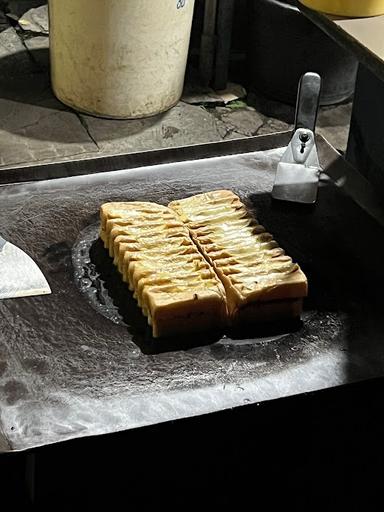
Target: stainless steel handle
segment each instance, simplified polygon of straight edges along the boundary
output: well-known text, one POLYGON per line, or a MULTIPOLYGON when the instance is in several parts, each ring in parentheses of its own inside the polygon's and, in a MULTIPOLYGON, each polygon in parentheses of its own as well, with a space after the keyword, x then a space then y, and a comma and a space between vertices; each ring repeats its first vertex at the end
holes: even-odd
POLYGON ((302 76, 299 84, 296 107, 295 125, 295 129, 304 128, 314 132, 316 123, 320 97, 321 87, 321 78, 317 73, 309 72, 302 76))

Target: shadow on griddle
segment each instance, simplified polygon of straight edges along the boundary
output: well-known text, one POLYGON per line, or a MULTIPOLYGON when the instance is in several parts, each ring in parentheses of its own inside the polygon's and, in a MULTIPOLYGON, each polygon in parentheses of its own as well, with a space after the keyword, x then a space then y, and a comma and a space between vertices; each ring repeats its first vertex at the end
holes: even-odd
POLYGON ((271 207, 277 212, 284 214, 288 212, 292 213, 301 214, 307 214, 313 212, 315 208, 315 203, 311 204, 297 203, 288 201, 278 200, 271 197, 271 207))
POLYGON ((256 210, 256 217, 261 198, 263 202, 267 201, 269 204, 269 208, 271 208, 275 213, 286 214, 307 215, 313 213, 316 207, 316 203, 310 204, 292 202, 288 201, 278 200, 273 198, 268 194, 251 194, 248 198, 247 202, 251 209, 256 210))
POLYGON ((132 340, 140 349, 143 353, 148 355, 171 351, 181 350, 185 350, 201 346, 209 345, 216 342, 222 338, 222 333, 218 331, 187 335, 180 337, 155 339, 152 335, 150 326, 148 326, 147 321, 127 285, 122 280, 121 275, 118 271, 108 253, 105 249, 101 240, 97 239, 92 245, 89 252, 91 262, 96 268, 99 275, 97 289, 98 287, 98 300, 105 304, 108 295, 121 318, 123 324, 127 327, 129 332, 132 336, 132 340))
POLYGON ((228 328, 226 333, 229 338, 234 341, 239 341, 250 340, 255 344, 255 340, 261 342, 266 338, 276 338, 297 332, 302 328, 303 324, 302 320, 298 319, 289 320, 277 322, 259 323, 256 325, 232 328, 228 328))

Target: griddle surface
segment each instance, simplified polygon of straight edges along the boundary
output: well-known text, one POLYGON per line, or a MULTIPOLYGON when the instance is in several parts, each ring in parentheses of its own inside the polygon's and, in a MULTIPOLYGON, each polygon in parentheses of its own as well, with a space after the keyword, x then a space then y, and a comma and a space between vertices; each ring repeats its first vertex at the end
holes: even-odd
MULTIPOLYGON (((316 207, 304 207, 272 202, 270 195, 277 163, 284 149, 229 155, 220 149, 222 156, 192 160, 187 147, 184 161, 154 166, 30 183, 7 185, 0 188, 0 231, 4 237, 21 247, 36 260, 51 285, 53 295, 0 301, 0 451, 20 450, 83 436, 103 434, 212 412, 228 408, 331 387, 384 374, 384 320, 381 291, 384 285, 382 266, 384 234, 382 227, 324 174, 316 207), (300 264, 309 279, 309 293, 301 326, 279 326, 274 332, 266 330, 250 334, 238 332, 199 338, 180 351, 159 340, 154 344, 144 329, 127 315, 122 314, 112 277, 99 272, 103 258, 96 236, 100 204, 107 201, 154 201, 165 204, 172 200, 218 188, 228 188, 238 194, 294 260, 300 264), (87 284, 81 272, 83 260, 87 255, 95 260, 97 279, 93 279, 91 293, 84 293, 87 284), (76 267, 82 245, 81 265, 76 267)), ((344 162, 333 153, 331 167, 341 175, 346 171, 344 162)), ((319 151, 327 168, 330 148, 319 151)))

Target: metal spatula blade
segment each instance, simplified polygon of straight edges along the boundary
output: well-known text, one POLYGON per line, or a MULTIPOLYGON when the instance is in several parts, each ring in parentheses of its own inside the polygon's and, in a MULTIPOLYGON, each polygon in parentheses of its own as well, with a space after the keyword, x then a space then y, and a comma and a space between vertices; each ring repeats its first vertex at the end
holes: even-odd
POLYGON ((309 204, 316 202, 320 168, 314 134, 320 95, 321 83, 320 76, 315 73, 306 73, 301 80, 299 86, 296 109, 295 132, 289 145, 278 165, 272 195, 273 199, 309 204))
POLYGON ((287 149, 278 165, 272 195, 276 199, 294 202, 310 204, 316 202, 320 168, 313 131, 302 129, 298 129, 295 133, 287 149), (303 148, 303 140, 305 140, 305 147, 303 148))
POLYGON ((0 299, 23 297, 46 294, 50 294, 51 290, 49 285, 41 271, 35 262, 26 253, 16 246, 5 240, 0 236, 0 299))

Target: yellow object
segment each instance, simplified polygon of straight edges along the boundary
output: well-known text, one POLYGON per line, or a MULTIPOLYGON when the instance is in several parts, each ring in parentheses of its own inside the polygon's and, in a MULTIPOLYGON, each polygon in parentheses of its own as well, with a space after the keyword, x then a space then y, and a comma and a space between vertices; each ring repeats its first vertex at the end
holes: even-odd
POLYGON ((363 17, 375 16, 384 14, 384 0, 300 0, 302 4, 319 11, 342 16, 363 17))

